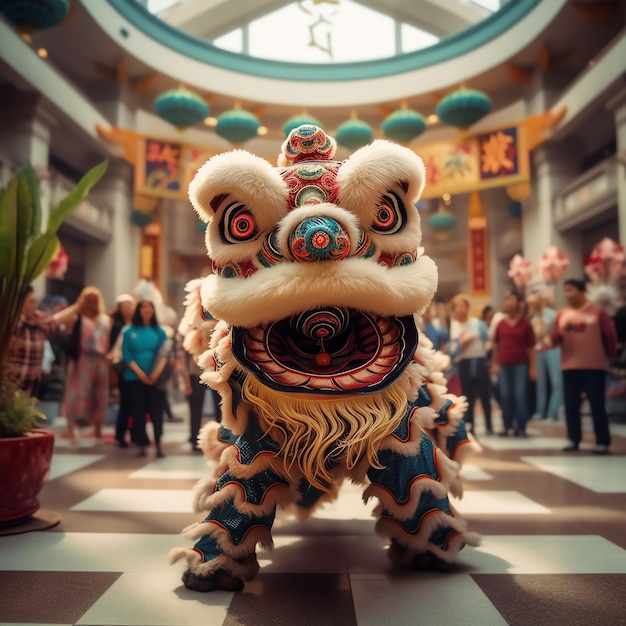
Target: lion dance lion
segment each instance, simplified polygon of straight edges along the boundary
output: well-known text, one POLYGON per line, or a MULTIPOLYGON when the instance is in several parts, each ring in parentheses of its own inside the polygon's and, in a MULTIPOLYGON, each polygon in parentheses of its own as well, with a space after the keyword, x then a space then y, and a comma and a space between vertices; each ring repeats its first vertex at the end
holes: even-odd
POLYGON ((275 167, 262 158, 240 149, 214 156, 201 167, 189 187, 190 202, 206 225, 206 247, 212 263, 212 275, 188 283, 185 314, 181 326, 185 346, 203 370, 201 380, 221 394, 222 422, 205 425, 198 440, 206 458, 217 462, 214 474, 196 485, 194 506, 205 518, 182 531, 195 545, 172 550, 171 561, 186 559, 185 585, 192 590, 239 589, 259 572, 255 546, 272 547, 271 529, 278 509, 288 509, 306 518, 323 502, 336 498, 344 478, 364 486, 363 499, 378 498, 376 532, 390 539, 389 555, 394 566, 410 568, 445 567, 465 544, 478 545, 479 539, 452 508, 447 493, 461 497, 460 463, 468 452, 479 447, 463 426, 466 399, 448 393, 443 371, 447 361, 419 331, 419 315, 430 302, 437 288, 437 265, 423 253, 417 203, 426 181, 423 161, 408 148, 378 139, 343 161, 333 160, 337 142, 315 125, 302 125, 289 133, 275 167))

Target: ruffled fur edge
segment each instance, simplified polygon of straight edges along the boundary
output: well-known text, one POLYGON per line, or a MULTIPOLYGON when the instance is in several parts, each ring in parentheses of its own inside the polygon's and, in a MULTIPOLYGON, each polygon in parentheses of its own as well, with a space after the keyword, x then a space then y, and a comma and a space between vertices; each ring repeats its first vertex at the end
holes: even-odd
POLYGON ((414 555, 430 552, 447 563, 455 562, 459 550, 465 545, 478 546, 481 541, 480 535, 466 530, 467 525, 465 521, 448 515, 443 511, 439 510, 430 512, 420 525, 417 533, 408 533, 397 520, 389 518, 381 518, 376 525, 376 532, 380 535, 392 539, 399 545, 406 548, 405 558, 398 559, 392 564, 399 567, 408 567, 414 555), (429 539, 440 526, 450 527, 451 531, 445 549, 433 544, 429 539))

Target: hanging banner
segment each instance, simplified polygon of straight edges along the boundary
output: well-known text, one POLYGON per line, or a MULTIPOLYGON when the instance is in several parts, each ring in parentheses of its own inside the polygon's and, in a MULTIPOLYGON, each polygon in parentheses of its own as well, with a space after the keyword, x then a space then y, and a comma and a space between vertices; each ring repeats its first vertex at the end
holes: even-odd
POLYGON ((488 221, 478 192, 473 192, 470 198, 468 214, 469 242, 469 249, 470 291, 472 297, 490 297, 490 281, 488 221))
POLYGON ((415 151, 424 161, 426 168, 426 185, 423 195, 424 199, 441 197, 445 192, 454 195, 500 186, 506 186, 529 181, 529 169, 528 156, 524 139, 524 127, 520 125, 424 145, 416 147, 415 151))
POLYGON ((184 187, 184 171, 181 166, 183 144, 176 142, 150 138, 140 138, 139 143, 139 153, 135 168, 135 192, 139 194, 177 198, 182 197, 184 187))
MULTIPOLYGON (((529 151, 546 140, 565 114, 565 108, 555 113, 550 111, 530 117, 518 124, 471 135, 464 134, 445 140, 416 146, 415 151, 425 162, 427 182, 423 195, 424 199, 441 197, 444 193, 459 194, 500 186, 511 186, 529 182, 529 151)), ((105 139, 120 146, 120 155, 135 167, 135 192, 143 195, 187 199, 187 186, 199 168, 207 159, 223 150, 187 144, 182 141, 144 136, 128 129, 114 127, 106 128, 96 125, 97 132, 105 139)), ((260 154, 263 158, 274 164, 275 157, 260 154)))

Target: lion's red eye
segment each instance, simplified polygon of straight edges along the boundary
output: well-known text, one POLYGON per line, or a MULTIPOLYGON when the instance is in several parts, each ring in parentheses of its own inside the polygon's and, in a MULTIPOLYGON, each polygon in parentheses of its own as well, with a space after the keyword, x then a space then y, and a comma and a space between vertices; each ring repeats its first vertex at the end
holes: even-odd
POLYGON ((401 231, 404 227, 406 220, 406 211, 401 200, 397 195, 390 191, 382 197, 376 208, 372 224, 372 230, 376 231, 383 234, 394 234, 401 231))
POLYGON ((226 208, 221 225, 221 232, 223 240, 227 243, 241 243, 255 238, 258 234, 255 220, 253 215, 246 206, 240 203, 233 203, 226 208))

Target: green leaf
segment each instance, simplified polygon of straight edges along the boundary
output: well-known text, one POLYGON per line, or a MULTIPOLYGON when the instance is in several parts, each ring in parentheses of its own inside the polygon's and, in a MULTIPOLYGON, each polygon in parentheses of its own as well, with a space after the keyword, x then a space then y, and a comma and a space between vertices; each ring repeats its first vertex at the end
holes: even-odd
POLYGON ((31 195, 33 207, 33 212, 31 224, 31 230, 29 234, 30 239, 41 231, 41 223, 42 217, 39 187, 39 181, 34 169, 30 163, 26 163, 19 168, 18 173, 27 182, 31 195))
POLYGON ((56 233, 63 220, 77 207, 86 196, 91 188, 98 182, 105 172, 108 166, 108 161, 104 161, 87 172, 81 179, 73 190, 55 207, 51 209, 47 226, 47 232, 52 234, 56 233))
POLYGON ((31 238, 33 211, 33 200, 28 182, 24 176, 18 172, 17 179, 18 183, 17 194, 17 212, 15 242, 15 268, 19 276, 23 276, 26 263, 25 252, 27 251, 31 238))
POLYGON ((10 180, 7 186, 0 195, 0 276, 4 277, 8 277, 13 273, 15 266, 15 246, 17 219, 17 190, 18 186, 17 177, 13 176, 10 180))
POLYGON ((28 279, 29 283, 43 272, 57 253, 60 247, 60 242, 56 234, 46 231, 34 239, 29 251, 25 275, 28 279))

